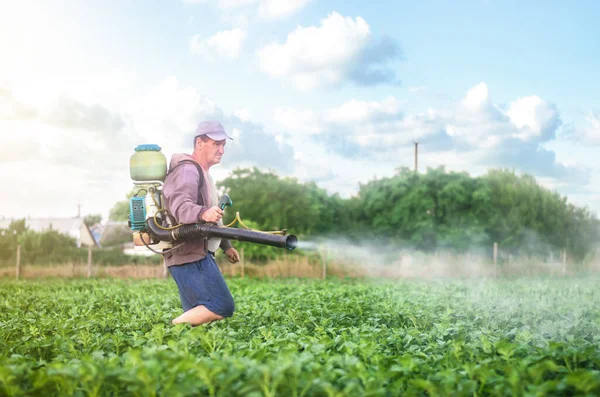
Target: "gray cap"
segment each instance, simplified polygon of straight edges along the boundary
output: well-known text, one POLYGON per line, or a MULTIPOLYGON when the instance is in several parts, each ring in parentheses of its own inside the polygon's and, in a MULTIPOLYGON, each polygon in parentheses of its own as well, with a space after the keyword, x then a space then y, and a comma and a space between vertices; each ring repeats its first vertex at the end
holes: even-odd
POLYGON ((205 135, 211 139, 217 141, 228 139, 232 139, 225 131, 221 123, 217 121, 202 121, 198 126, 196 130, 195 137, 205 135))

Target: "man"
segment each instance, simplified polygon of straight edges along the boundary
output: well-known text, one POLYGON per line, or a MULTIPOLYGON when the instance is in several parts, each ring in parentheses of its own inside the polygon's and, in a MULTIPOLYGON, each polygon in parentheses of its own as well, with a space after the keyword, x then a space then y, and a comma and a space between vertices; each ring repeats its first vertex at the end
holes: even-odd
MULTIPOLYGON (((173 154, 170 164, 170 169, 163 187, 164 205, 170 214, 174 216, 178 223, 187 224, 209 222, 222 225, 223 212, 218 206, 218 194, 214 182, 209 174, 210 167, 220 163, 226 142, 229 137, 220 123, 215 121, 203 121, 197 128, 194 139, 194 149, 192 155, 182 154, 173 154)), ((194 326, 232 316, 234 311, 234 301, 214 258, 214 254, 219 247, 225 252, 230 262, 234 263, 239 261, 239 254, 227 239, 211 238, 188 241, 164 254, 165 262, 178 287, 184 313, 171 322, 175 324, 187 322, 194 326)))

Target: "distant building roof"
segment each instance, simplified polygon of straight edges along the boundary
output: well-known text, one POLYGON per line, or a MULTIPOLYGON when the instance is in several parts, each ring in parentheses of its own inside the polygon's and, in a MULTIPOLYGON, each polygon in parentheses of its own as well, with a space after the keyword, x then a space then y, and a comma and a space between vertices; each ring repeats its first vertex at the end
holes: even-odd
POLYGON ((132 242, 132 231, 127 222, 120 222, 110 221, 104 225, 100 237, 99 242, 102 247, 120 246, 124 243, 132 242))

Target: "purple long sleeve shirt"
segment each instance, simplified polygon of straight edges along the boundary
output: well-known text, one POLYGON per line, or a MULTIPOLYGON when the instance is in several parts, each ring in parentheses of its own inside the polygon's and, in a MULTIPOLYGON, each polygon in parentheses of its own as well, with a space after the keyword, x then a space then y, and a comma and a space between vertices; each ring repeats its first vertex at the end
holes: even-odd
MULTIPOLYGON (((202 214, 210 207, 204 203, 209 203, 209 188, 207 179, 199 189, 200 176, 198 167, 192 163, 186 162, 175 168, 182 160, 191 160, 192 156, 185 154, 174 154, 171 159, 169 171, 163 187, 164 208, 176 219, 178 223, 185 224, 203 223, 202 214)), ((197 261, 207 256, 207 239, 196 239, 187 241, 177 248, 164 254, 166 266, 178 265, 197 261)), ((229 240, 223 238, 219 247, 225 251, 232 246, 229 240)))

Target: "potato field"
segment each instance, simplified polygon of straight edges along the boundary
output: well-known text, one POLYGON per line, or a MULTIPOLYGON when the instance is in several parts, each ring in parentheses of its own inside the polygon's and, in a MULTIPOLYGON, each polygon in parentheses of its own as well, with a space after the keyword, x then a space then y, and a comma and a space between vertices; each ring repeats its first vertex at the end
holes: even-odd
POLYGON ((236 301, 236 314, 230 319, 193 328, 188 325, 171 326, 171 320, 182 312, 174 280, 60 280, 22 281, 0 280, 0 396, 381 396, 411 395, 422 396, 563 396, 600 394, 600 291, 597 277, 503 280, 315 280, 293 279, 267 280, 232 278, 227 280, 236 301))

